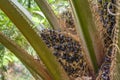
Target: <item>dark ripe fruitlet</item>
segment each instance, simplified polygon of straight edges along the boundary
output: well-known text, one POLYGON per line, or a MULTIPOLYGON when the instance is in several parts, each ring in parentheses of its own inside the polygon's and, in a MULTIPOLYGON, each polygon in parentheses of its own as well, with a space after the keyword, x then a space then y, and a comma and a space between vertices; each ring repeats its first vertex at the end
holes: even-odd
POLYGON ((58 61, 63 67, 69 76, 75 77, 78 76, 84 76, 82 72, 87 72, 86 75, 90 75, 87 73, 89 73, 85 58, 84 58, 80 43, 67 35, 67 33, 57 32, 59 31, 50 30, 44 29, 46 30, 41 31, 41 37, 46 44, 53 52, 53 55, 55 55, 58 61))
POLYGON ((113 48, 114 47, 110 46, 107 52, 108 57, 109 56, 112 56, 113 50, 113 48))
POLYGON ((104 45, 105 47, 109 47, 109 45, 113 43, 112 39, 108 36, 106 37, 105 37, 104 41, 104 45))
POLYGON ((108 35, 111 36, 112 34, 112 28, 113 27, 107 29, 107 31, 108 35))
POLYGON ((101 76, 103 80, 110 80, 108 75, 104 72, 103 72, 102 76, 101 76))
POLYGON ((106 56, 104 60, 104 62, 109 62, 110 63, 111 62, 111 58, 110 58, 106 56))
POLYGON ((105 6, 102 8, 107 9, 108 2, 105 2, 103 6, 105 6))
POLYGON ((98 1, 101 5, 103 1, 102 0, 98 0, 98 1))

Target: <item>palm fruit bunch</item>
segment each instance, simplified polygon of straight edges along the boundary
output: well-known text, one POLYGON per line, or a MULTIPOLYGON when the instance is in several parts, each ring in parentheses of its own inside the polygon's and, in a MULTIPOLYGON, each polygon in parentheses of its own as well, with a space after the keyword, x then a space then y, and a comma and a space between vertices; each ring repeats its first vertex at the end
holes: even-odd
POLYGON ((111 72, 113 71, 111 71, 114 66, 115 65, 111 65, 114 63, 114 60, 116 52, 116 48, 115 44, 117 44, 116 40, 117 38, 116 34, 115 36, 116 32, 116 27, 117 29, 116 22, 116 16, 111 13, 114 13, 115 15, 116 11, 116 5, 115 7, 116 3, 116 0, 98 0, 98 10, 99 8, 98 13, 99 11, 100 20, 102 24, 102 28, 103 30, 102 35, 104 46, 105 52, 105 56, 103 60, 102 66, 100 68, 97 80, 111 80, 111 72))
MULTIPOLYGON (((114 68, 114 65, 116 53, 116 47, 117 41, 116 43, 117 38, 116 33, 117 35, 116 28, 117 30, 116 21, 116 16, 111 13, 116 13, 116 0, 98 0, 98 7, 91 4, 91 6, 90 6, 93 13, 95 13, 95 17, 93 18, 99 17, 96 22, 96 24, 99 23, 98 24, 97 28, 99 25, 100 30, 97 31, 100 32, 101 32, 102 37, 101 39, 103 40, 104 48, 106 50, 102 51, 105 53, 101 66, 99 68, 98 75, 97 73, 94 77, 91 73, 86 57, 83 51, 83 49, 80 43, 80 40, 77 39, 77 40, 72 36, 70 35, 74 35, 77 36, 77 33, 75 29, 75 25, 72 13, 71 13, 70 9, 69 9, 65 11, 61 14, 59 19, 61 26, 61 31, 62 32, 58 31, 47 29, 42 30, 40 34, 41 36, 41 37, 48 47, 53 53, 53 55, 55 55, 58 61, 62 66, 66 72, 69 76, 71 78, 74 80, 109 80, 113 80, 111 77, 112 68, 114 68), (79 77, 81 78, 80 79, 76 79, 79 78, 79 77), (83 77, 84 75, 84 79, 82 77, 83 77), (95 12, 94 10, 95 8, 95 12), (97 22, 98 20, 99 22, 97 22)), ((90 4, 91 2, 91 0, 90 0, 90 4)))
POLYGON ((61 24, 61 28, 62 30, 70 33, 74 35, 78 34, 77 33, 75 28, 75 24, 73 16, 71 10, 71 8, 67 8, 67 10, 66 10, 61 13, 60 12, 59 19, 59 23, 61 24))
POLYGON ((43 29, 45 30, 42 30, 40 34, 42 39, 43 39, 43 41, 47 44, 48 48, 52 50, 53 54, 54 55, 55 55, 58 61, 62 66, 67 73, 70 77, 70 78, 74 78, 74 79, 78 77, 86 76, 90 76, 89 71, 88 65, 86 61, 85 56, 83 53, 81 45, 78 41, 74 40, 70 35, 64 32, 57 31, 48 29, 43 29))
POLYGON ((114 36, 114 32, 116 21, 116 16, 111 14, 110 13, 110 12, 115 13, 116 11, 116 7, 112 4, 116 4, 116 0, 98 0, 99 4, 99 10, 100 20, 103 26, 103 28, 105 32, 103 34, 104 42, 105 46, 104 44, 105 48, 108 48, 110 44, 114 43, 113 42, 113 40, 112 40, 114 36))

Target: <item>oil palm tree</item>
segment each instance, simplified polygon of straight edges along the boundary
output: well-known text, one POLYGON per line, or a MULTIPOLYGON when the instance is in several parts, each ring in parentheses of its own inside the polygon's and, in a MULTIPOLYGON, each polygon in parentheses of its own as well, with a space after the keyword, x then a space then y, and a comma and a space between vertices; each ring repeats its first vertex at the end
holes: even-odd
POLYGON ((32 16, 30 15, 28 11, 21 6, 17 1, 13 0, 1 0, 0 3, 0 7, 3 11, 11 20, 25 37, 34 49, 38 55, 40 59, 40 61, 36 61, 32 56, 27 53, 25 49, 22 48, 12 40, 6 36, 1 32, 0 33, 0 42, 7 48, 14 53, 16 57, 18 57, 21 61, 31 73, 34 77, 37 80, 92 80, 119 80, 119 46, 119 21, 120 13, 119 9, 120 5, 118 0, 97 0, 99 1, 93 0, 94 1, 86 0, 69 0, 71 6, 70 11, 66 12, 64 15, 70 14, 72 17, 67 16, 68 19, 62 17, 58 19, 49 5, 46 0, 35 0, 35 1, 38 5, 46 17, 48 21, 53 29, 44 29, 40 31, 32 29, 35 25, 31 19, 32 16), (65 25, 67 24, 71 25, 75 24, 71 27, 65 25), (72 20, 74 22, 71 22, 71 18, 72 20))

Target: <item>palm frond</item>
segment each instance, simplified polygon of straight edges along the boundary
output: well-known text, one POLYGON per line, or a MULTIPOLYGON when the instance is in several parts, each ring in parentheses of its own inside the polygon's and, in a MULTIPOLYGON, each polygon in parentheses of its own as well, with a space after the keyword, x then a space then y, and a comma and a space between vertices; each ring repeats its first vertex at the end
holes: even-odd
POLYGON ((27 69, 34 70, 34 74, 35 73, 39 75, 44 79, 48 80, 52 80, 50 76, 50 74, 49 76, 47 72, 43 67, 43 66, 38 63, 40 62, 34 61, 36 60, 23 49, 19 46, 16 44, 15 43, 15 42, 8 38, 0 32, 0 42, 7 48, 12 52, 13 52, 15 56, 19 58, 22 62, 24 64, 27 66, 29 66, 29 68, 27 69))
POLYGON ((57 63, 59 62, 57 62, 55 57, 53 56, 51 52, 47 47, 40 37, 32 28, 34 25, 31 21, 33 21, 27 16, 30 16, 30 14, 28 14, 28 11, 26 15, 26 10, 24 9, 23 8, 17 1, 11 0, 1 0, 0 3, 0 7, 7 15, 13 22, 16 26, 21 32, 32 46, 34 48, 36 52, 39 56, 41 60, 42 60, 51 76, 52 76, 53 79, 58 80, 65 80, 63 79, 69 80, 69 79, 63 69, 64 68, 61 68, 60 64, 57 63))
POLYGON ((87 54, 87 57, 89 54, 90 58, 90 59, 92 63, 91 65, 93 65, 93 69, 96 73, 98 69, 98 68, 96 56, 96 54, 100 54, 101 53, 97 53, 97 52, 99 48, 97 46, 96 40, 97 40, 96 38, 97 32, 95 23, 94 23, 92 15, 88 1, 89 0, 70 0, 72 7, 74 13, 73 13, 75 16, 75 21, 77 25, 76 24, 76 29, 79 35, 81 40, 82 40, 81 43, 82 41, 85 50, 87 54))

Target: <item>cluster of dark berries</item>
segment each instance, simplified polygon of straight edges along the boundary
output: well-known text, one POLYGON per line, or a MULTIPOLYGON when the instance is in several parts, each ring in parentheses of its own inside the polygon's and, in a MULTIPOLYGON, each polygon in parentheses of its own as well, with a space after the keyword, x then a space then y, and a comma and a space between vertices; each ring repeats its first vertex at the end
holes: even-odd
POLYGON ((61 13, 60 17, 63 22, 64 26, 67 30, 68 31, 73 34, 78 34, 76 32, 74 20, 72 13, 70 9, 67 10, 61 13))
POLYGON ((83 74, 83 76, 88 74, 88 71, 87 64, 84 58, 82 50, 80 43, 74 40, 70 37, 64 33, 52 30, 44 29, 46 30, 41 31, 41 37, 43 40, 47 45, 53 52, 53 55, 55 55, 58 61, 63 67, 69 76, 71 76, 75 78, 76 77, 82 76, 83 74))
POLYGON ((100 69, 100 74, 101 72, 100 76, 100 80, 110 80, 110 71, 112 60, 111 56, 112 58, 113 56, 111 55, 114 55, 113 46, 110 46, 108 49, 108 50, 105 56, 104 61, 100 69))
POLYGON ((113 39, 115 36, 114 34, 115 30, 114 32, 116 21, 116 17, 110 13, 115 13, 116 11, 115 6, 112 4, 116 4, 116 0, 98 0, 99 4, 99 9, 100 21, 101 21, 103 25, 103 29, 106 31, 103 33, 103 39, 104 45, 107 50, 106 49, 106 54, 104 60, 104 61, 101 68, 100 69, 101 73, 102 72, 100 76, 100 80, 110 80, 110 74, 109 76, 110 72, 110 69, 112 61, 112 58, 111 58, 114 54, 114 46, 111 46, 112 42, 113 44, 113 39))
POLYGON ((75 25, 74 22, 72 14, 68 9, 66 12, 65 10, 62 14, 62 18, 64 18, 65 19, 66 27, 70 28, 74 28, 75 25))
POLYGON ((100 21, 101 21, 103 25, 103 30, 104 28, 105 32, 104 34, 103 32, 104 44, 106 48, 109 47, 110 44, 113 43, 112 39, 114 36, 114 30, 116 22, 116 18, 114 14, 113 16, 111 13, 115 13, 116 11, 116 7, 112 4, 116 4, 116 0, 98 0, 99 4, 99 9, 100 21), (107 36, 104 36, 105 35, 107 36))

